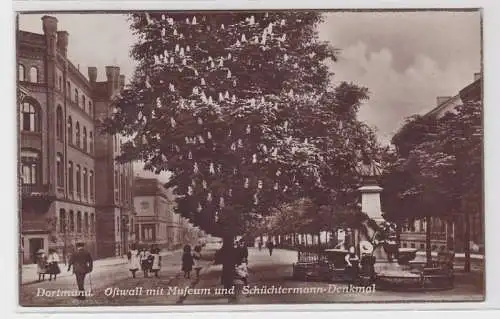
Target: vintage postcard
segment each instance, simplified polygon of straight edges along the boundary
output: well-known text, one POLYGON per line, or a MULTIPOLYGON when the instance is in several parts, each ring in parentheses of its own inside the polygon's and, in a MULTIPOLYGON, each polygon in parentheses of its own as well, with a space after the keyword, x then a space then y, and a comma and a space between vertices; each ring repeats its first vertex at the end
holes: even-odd
POLYGON ((71 12, 18 12, 16 30, 19 193, 19 306, 27 307, 164 306, 248 304, 310 304, 436 302, 476 302, 485 300, 485 232, 483 194, 483 114, 482 13, 480 9, 420 10, 314 10, 71 12))

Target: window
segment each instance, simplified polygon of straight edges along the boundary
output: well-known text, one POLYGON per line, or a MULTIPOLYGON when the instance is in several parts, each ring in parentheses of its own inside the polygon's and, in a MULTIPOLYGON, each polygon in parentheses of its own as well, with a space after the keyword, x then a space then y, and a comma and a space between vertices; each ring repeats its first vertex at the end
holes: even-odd
POLYGON ((83 149, 86 153, 87 150, 87 132, 86 127, 83 127, 83 135, 82 137, 83 149))
POLYGON ((85 212, 84 215, 84 231, 85 233, 89 232, 89 219, 88 212, 85 212))
POLYGON ((82 232, 82 215, 80 211, 78 211, 77 214, 76 227, 77 225, 77 232, 80 233, 82 232))
POLYGON ((18 75, 19 81, 25 81, 25 67, 21 64, 19 64, 18 71, 18 75))
POLYGON ((118 215, 116 218, 116 228, 118 235, 120 232, 120 219, 118 215))
POLYGON ((142 240, 149 241, 155 240, 155 234, 154 229, 155 231, 155 226, 153 225, 143 225, 142 228, 142 240))
POLYGON ((114 185, 115 199, 117 202, 119 194, 118 193, 119 189, 118 191, 119 184, 117 183, 119 183, 118 178, 119 178, 118 176, 118 172, 116 170, 114 173, 114 185))
POLYGON ((90 192, 90 199, 93 200, 94 198, 94 174, 92 170, 89 172, 89 176, 90 192))
POLYGON ((38 69, 35 67, 31 67, 30 70, 29 77, 30 82, 34 83, 38 83, 39 82, 38 73, 38 69))
POLYGON ((410 244, 411 248, 415 248, 415 243, 412 243, 410 244))
POLYGON ((80 165, 76 165, 76 188, 77 196, 80 196, 81 192, 81 169, 80 165))
POLYGON ((60 105, 58 105, 56 112, 56 136, 59 141, 62 141, 63 139, 64 128, 63 127, 63 113, 62 109, 60 105))
POLYGON ((89 152, 92 153, 93 153, 93 134, 91 130, 89 133, 89 152))
POLYGON ((92 105, 91 101, 89 101, 88 104, 88 111, 91 116, 93 116, 92 105))
POLYGON ((84 198, 88 199, 88 179, 87 170, 85 167, 83 170, 83 181, 84 187, 83 192, 84 194, 84 198))
POLYGON ((64 186, 64 174, 63 161, 63 157, 61 153, 57 153, 56 158, 56 166, 57 182, 57 186, 62 187, 64 186))
POLYGON ((72 119, 70 115, 68 118, 67 127, 68 131, 67 136, 68 134, 68 143, 72 144, 73 142, 73 132, 72 119))
POLYGON ((124 173, 120 174, 120 189, 121 195, 120 197, 122 201, 125 199, 125 180, 123 174, 124 173))
POLYGON ((21 173, 22 183, 25 185, 32 185, 37 184, 39 178, 38 174, 39 174, 40 153, 28 150, 21 150, 21 173))
POLYGON ((80 141, 81 143, 80 136, 80 125, 78 121, 77 120, 75 129, 76 141, 76 146, 80 147, 80 141))
POLYGON ((71 91, 71 84, 68 80, 66 86, 67 91, 66 94, 69 98, 70 97, 71 91))
POLYGON ((85 111, 86 103, 86 99, 85 95, 82 95, 82 107, 85 111))
POLYGON ((68 164, 68 189, 71 194, 72 195, 74 188, 74 182, 73 162, 70 161, 68 164))
POLYGON ((78 90, 79 89, 75 88, 74 101, 78 106, 79 104, 79 95, 78 90))
POLYGON ((420 249, 425 249, 425 244, 421 243, 420 245, 420 249))
POLYGON ((63 233, 67 231, 66 226, 67 226, 66 213, 64 209, 60 209, 59 214, 59 230, 62 234, 63 233))
POLYGON ((91 233, 95 233, 95 217, 94 213, 91 213, 90 216, 90 231, 91 233))
POLYGON ((39 131, 39 125, 37 108, 32 104, 28 102, 26 102, 21 104, 21 118, 20 120, 21 130, 26 131, 36 132, 39 131))
POLYGON ((61 92, 63 90, 62 77, 63 76, 59 76, 58 79, 58 88, 61 92))
POLYGON ((69 215, 69 230, 70 232, 74 232, 75 230, 74 213, 72 210, 70 210, 69 215))

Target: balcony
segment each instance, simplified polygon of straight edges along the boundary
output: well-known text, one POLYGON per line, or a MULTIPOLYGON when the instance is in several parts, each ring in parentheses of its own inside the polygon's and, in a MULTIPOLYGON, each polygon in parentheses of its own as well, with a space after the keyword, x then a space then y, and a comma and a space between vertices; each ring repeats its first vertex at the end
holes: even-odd
POLYGON ((44 197, 49 195, 49 186, 47 185, 27 184, 25 184, 21 186, 21 189, 23 197, 23 198, 28 197, 36 197, 34 198, 44 197))
POLYGON ((26 184, 21 186, 22 202, 23 208, 29 206, 30 204, 35 206, 39 209, 46 210, 51 203, 56 199, 55 195, 50 192, 49 185, 26 184))

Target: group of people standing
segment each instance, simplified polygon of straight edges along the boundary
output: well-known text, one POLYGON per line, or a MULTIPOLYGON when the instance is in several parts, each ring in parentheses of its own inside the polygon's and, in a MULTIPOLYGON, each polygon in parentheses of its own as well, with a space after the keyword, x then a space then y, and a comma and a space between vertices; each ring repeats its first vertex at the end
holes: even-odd
POLYGON ((133 278, 136 278, 137 271, 142 270, 145 278, 149 277, 149 273, 153 273, 155 277, 159 277, 159 273, 161 268, 161 261, 160 248, 156 246, 152 246, 149 250, 145 248, 139 250, 136 245, 132 245, 130 250, 127 254, 129 270, 132 274, 133 278))
POLYGON ((47 256, 43 250, 39 250, 36 254, 37 271, 39 279, 37 280, 41 281, 45 280, 45 275, 48 274, 49 276, 49 280, 52 280, 52 276, 56 281, 57 276, 61 271, 59 265, 60 260, 58 255, 55 249, 50 248, 47 256))

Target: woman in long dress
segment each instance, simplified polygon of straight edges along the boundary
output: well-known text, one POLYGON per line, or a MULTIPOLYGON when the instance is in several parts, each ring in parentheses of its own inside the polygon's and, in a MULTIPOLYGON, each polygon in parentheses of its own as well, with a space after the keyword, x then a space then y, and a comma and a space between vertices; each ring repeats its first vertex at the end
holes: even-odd
POLYGON ((132 274, 133 278, 136 278, 136 272, 139 270, 140 266, 140 257, 139 252, 136 248, 135 246, 132 246, 130 251, 127 254, 129 270, 132 274))
POLYGON ((152 271, 155 275, 155 277, 159 277, 159 272, 161 268, 161 262, 160 249, 155 247, 151 250, 152 254, 152 265, 151 267, 152 271))
POLYGON ((52 276, 54 276, 54 280, 56 280, 57 275, 61 272, 60 269, 59 264, 60 260, 58 255, 55 249, 50 248, 52 249, 49 249, 49 254, 47 260, 47 271, 49 275, 49 281, 52 280, 52 276))

